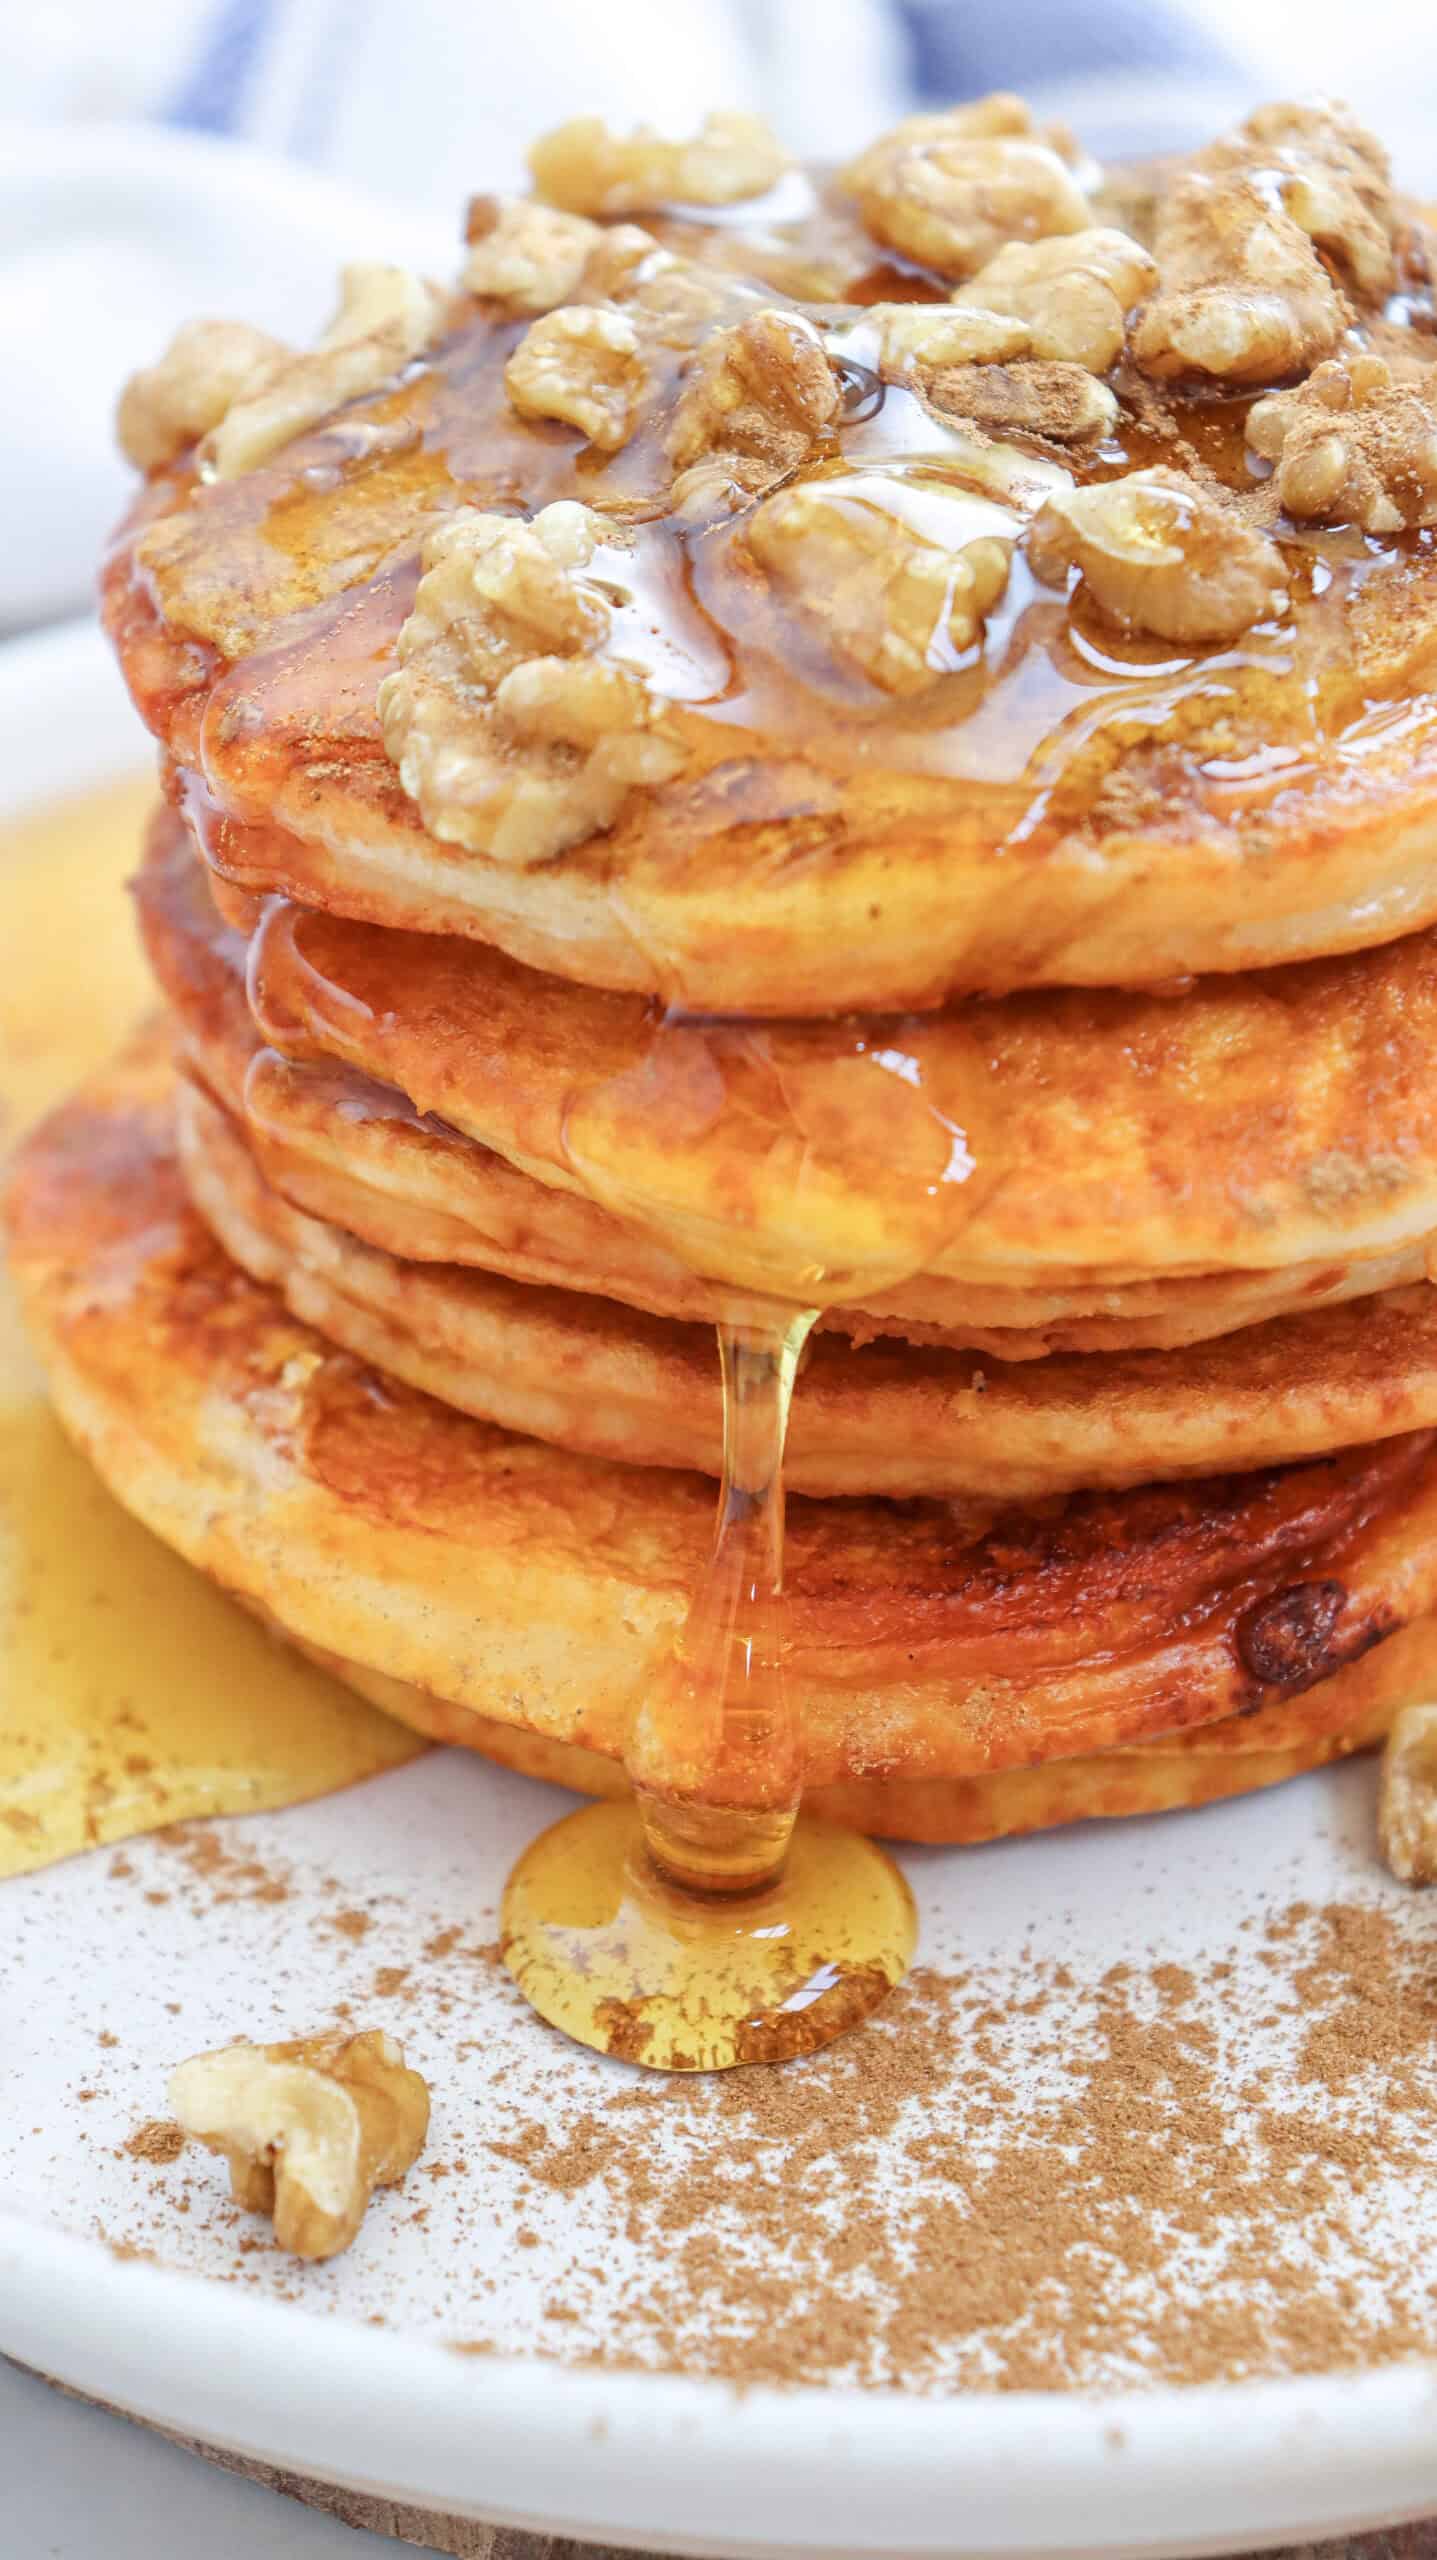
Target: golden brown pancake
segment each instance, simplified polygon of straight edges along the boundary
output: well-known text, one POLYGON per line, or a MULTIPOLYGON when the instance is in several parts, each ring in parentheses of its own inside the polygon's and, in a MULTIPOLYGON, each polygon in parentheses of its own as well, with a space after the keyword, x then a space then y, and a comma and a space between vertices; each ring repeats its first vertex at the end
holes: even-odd
MULTIPOLYGON (((810 1346, 795 1394, 784 1472, 791 1488, 813 1495, 960 1496, 982 1505, 1281 1463, 1437 1424, 1437 1291, 1426 1285, 1247 1330, 1194 1352, 1078 1355, 986 1368, 970 1354, 885 1341, 858 1350, 828 1334, 810 1346)), ((570 1449, 646 1467, 721 1470, 722 1419, 717 1351, 709 1329, 644 1317, 603 1297, 521 1284, 449 1264, 409 1264, 295 1208, 263 1180, 234 1120, 195 1083, 181 1082, 178 1098, 179 1156, 193 1201, 230 1256, 330 1341, 457 1409, 570 1449)))
MULTIPOLYGON (((1267 220, 1309 269, 1264 354, 1205 381, 1143 350, 1161 312, 1186 290, 1162 223, 1184 165, 1164 169, 1152 232, 1159 260, 1129 332, 1132 354, 1087 376, 1089 408, 1116 401, 1106 433, 1020 406, 1036 378, 972 365, 923 377, 878 354, 857 305, 944 297, 983 260, 899 261, 863 187, 818 196, 793 224, 755 206, 746 286, 730 279, 715 312, 649 332, 635 412, 615 441, 559 412, 520 414, 504 375, 532 324, 495 298, 458 299, 423 355, 238 477, 205 483, 185 453, 158 470, 106 570, 106 615, 138 706, 182 774, 216 866, 233 882, 382 924, 491 941, 527 966, 705 1011, 798 1015, 936 1005, 955 993, 1036 985, 1137 985, 1366 947, 1437 919, 1437 566, 1421 535, 1420 490, 1323 524, 1287 517, 1243 437, 1249 403, 1343 346, 1375 350, 1423 387, 1435 351, 1392 288, 1426 289, 1419 209, 1391 196, 1375 144, 1333 128, 1302 202, 1346 186, 1364 242, 1306 234, 1254 180, 1233 258, 1267 220), (502 859, 456 787, 425 821, 385 747, 374 700, 412 606, 424 536, 461 507, 529 516, 560 499, 598 511, 620 564, 606 570, 620 649, 661 705, 669 765, 546 859, 502 859), (1245 623, 1213 632, 1195 607, 1187 625, 1077 587, 1026 536, 1044 501, 1175 463, 1218 512, 1203 545, 1235 556, 1258 527, 1279 555, 1245 623), (797 448, 696 521, 676 485, 678 408, 727 328, 773 311, 832 368, 797 448), (881 620, 910 609, 891 591, 864 607, 868 563, 918 506, 957 501, 1012 560, 980 640, 916 631, 901 681, 883 672, 881 620), (818 492, 829 512, 791 594, 749 520, 778 480, 818 492)), ((631 328, 639 270, 559 294, 563 308, 631 328)), ((778 380, 748 386, 753 434, 793 432, 778 380)), ((715 245, 698 219, 682 226, 681 282, 715 245)), ((736 277, 747 246, 743 214, 730 210, 720 249, 736 277)), ((1269 176, 1282 151, 1261 137, 1229 146, 1269 176)), ((1014 240, 1073 231, 1021 214, 1014 240)))
MULTIPOLYGON (((1162 1742, 959 1778, 858 1775, 806 1793, 810 1811, 867 1833, 935 1845, 972 1845, 1097 1818, 1120 1818, 1191 1809, 1265 1788, 1379 1743, 1402 1705, 1430 1697, 1437 1668, 1437 1621, 1417 1620, 1377 1649, 1290 1701, 1189 1730, 1162 1742)), ((628 1792, 620 1763, 584 1747, 556 1742, 482 1717, 332 1655, 318 1654, 325 1667, 390 1713, 437 1741, 471 1748, 527 1775, 597 1797, 628 1792)))
MULTIPOLYGON (((8 1204, 15 1274, 63 1419, 126 1506, 189 1558, 306 1645, 540 1737, 621 1757, 632 1713, 666 1657, 711 1531, 712 1489, 702 1478, 586 1460, 461 1416, 334 1349, 225 1257, 187 1206, 173 1151, 170 1072, 152 1033, 43 1126, 19 1155, 8 1204)), ((1303 1695, 1431 1610, 1437 1592, 1437 1473, 1429 1434, 1313 1464, 1005 1512, 976 1532, 960 1505, 794 1500, 788 1554, 788 1639, 812 1785, 963 1777, 1160 1739, 1303 1695)))
MULTIPOLYGON (((571 987, 453 938, 393 934, 279 903, 268 911, 252 947, 249 985, 261 1033, 292 1058, 355 1069, 550 1189, 587 1195, 677 1260, 721 1282, 801 1297, 808 1285, 966 1337, 1038 1329, 1047 1345, 1191 1340, 1266 1316, 1422 1278, 1437 1213, 1437 935, 1416 936, 1384 950, 1249 978, 1205 980, 1183 999, 1074 993, 969 1005, 927 1019, 821 1025, 659 1025, 635 999, 571 987)), ((152 962, 191 1035, 232 1045, 231 1096, 251 1033, 237 1002, 239 930, 218 926, 177 819, 156 821, 140 887, 152 962)), ((290 1079, 266 1065, 256 1089, 256 1118, 297 1103, 290 1079)))

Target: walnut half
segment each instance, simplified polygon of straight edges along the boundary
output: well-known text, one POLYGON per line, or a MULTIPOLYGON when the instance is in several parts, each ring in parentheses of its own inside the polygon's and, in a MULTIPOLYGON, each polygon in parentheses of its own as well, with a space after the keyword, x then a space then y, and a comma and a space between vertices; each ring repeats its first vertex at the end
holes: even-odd
POLYGON ((1437 1705, 1411 1705, 1398 1714, 1390 1731, 1383 1758, 1379 1805, 1379 1842, 1386 1865, 1403 1882, 1420 1885, 1437 1883, 1437 1705))
POLYGON ((1157 279, 1156 262, 1139 243, 1116 229, 1095 226, 1034 242, 1011 242, 1002 247, 953 297, 954 303, 1022 323, 1027 343, 1022 351, 1040 359, 1078 363, 1094 374, 1105 374, 1123 349, 1127 316, 1157 279))
POLYGON ((989 501, 936 483, 922 491, 902 489, 878 475, 845 474, 799 482, 764 500, 747 523, 745 545, 785 602, 795 610, 834 661, 889 695, 912 699, 956 669, 983 633, 985 619, 1006 588, 1012 548, 1012 519, 989 501))
POLYGON ((513 868, 531 868, 612 825, 630 788, 666 781, 683 760, 642 670, 609 652, 613 608, 604 582, 585 575, 600 548, 624 544, 614 525, 574 501, 559 501, 528 521, 472 508, 460 509, 429 534, 413 609, 398 638, 399 667, 380 683, 377 700, 385 746, 432 834, 513 868))
POLYGON ((272 2215, 278 2245, 307 2260, 333 2257, 353 2242, 375 2188, 397 2183, 418 2158, 428 2132, 429 2092, 423 2078, 405 2066, 400 2045, 381 2031, 348 2035, 336 2032, 265 2046, 245 2042, 194 2057, 176 2068, 169 2083, 169 2104, 178 2124, 229 2163, 233 2195, 245 2209, 272 2215))
POLYGON ((542 137, 530 151, 529 164, 539 196, 570 212, 603 217, 654 209, 670 203, 725 204, 766 194, 789 166, 787 155, 762 117, 735 111, 718 111, 707 116, 697 137, 675 142, 644 126, 628 137, 617 135, 597 116, 578 117, 542 137))
POLYGON ((274 374, 292 360, 292 350, 282 341, 242 322, 200 318, 182 326, 158 362, 135 373, 123 388, 116 414, 117 441, 128 459, 145 472, 168 464, 189 444, 216 428, 235 404, 252 398, 274 374))
POLYGON ((342 270, 340 307, 313 350, 290 356, 247 395, 240 397, 202 441, 198 458, 202 478, 225 481, 251 471, 287 442, 314 427, 344 404, 378 390, 424 349, 439 329, 448 301, 439 289, 400 267, 361 261, 342 270))
POLYGON ((970 276, 1005 243, 1079 232, 1092 224, 1089 206, 1052 138, 1036 132, 1024 101, 1006 93, 940 113, 912 116, 870 145, 844 173, 842 185, 855 197, 870 235, 880 244, 956 280, 970 276))
POLYGON ((1294 518, 1353 523, 1374 534, 1437 523, 1437 410, 1430 387, 1395 381, 1385 360, 1366 353, 1319 365, 1303 386, 1256 401, 1247 418, 1246 437, 1253 451, 1276 464, 1277 489, 1285 509, 1294 518))
POLYGON ((1032 568, 1043 581, 1058 584, 1074 565, 1097 604, 1121 626, 1188 645, 1230 640, 1286 608, 1285 568, 1277 546, 1185 474, 1157 466, 1050 498, 1031 528, 1028 547, 1032 568))

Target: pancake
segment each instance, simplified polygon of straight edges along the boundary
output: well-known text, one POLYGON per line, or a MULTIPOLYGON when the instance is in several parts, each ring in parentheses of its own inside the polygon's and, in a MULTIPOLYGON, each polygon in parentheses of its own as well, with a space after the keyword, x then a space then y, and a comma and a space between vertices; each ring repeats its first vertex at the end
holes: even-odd
MULTIPOLYGON (((1201 1807, 1267 1788, 1380 1743, 1403 1704, 1430 1697, 1437 1672, 1437 1622, 1424 1618, 1299 1697, 1143 1746, 1121 1746, 1090 1756, 956 1778, 864 1775, 807 1791, 806 1804, 818 1816, 871 1834, 937 1846, 974 1845, 1089 1820, 1151 1815, 1201 1807)), ((615 1797, 628 1791, 621 1765, 579 1745, 557 1743, 483 1717, 338 1657, 319 1655, 324 1666, 387 1712, 439 1742, 470 1748, 527 1775, 593 1796, 615 1797)))
MULTIPOLYGON (((949 149, 942 136, 889 136, 864 160, 888 175, 798 194, 796 221, 766 202, 724 213, 721 288, 704 264, 716 226, 686 222, 679 255, 608 233, 538 322, 491 291, 452 299, 430 342, 357 398, 346 373, 326 415, 238 476, 202 477, 190 451, 166 452, 107 564, 104 610, 137 705, 175 763, 224 877, 374 923, 490 941, 527 966, 704 1012, 798 1015, 935 1006, 955 994, 1025 986, 1140 985, 1357 949, 1437 921, 1437 566, 1424 537, 1433 340, 1405 322, 1427 291, 1421 210, 1391 193, 1380 148, 1341 118, 1276 108, 1198 162, 1163 164, 1147 220, 1156 261, 1066 180, 1056 233, 1039 207, 982 216, 987 249, 1098 233, 1128 277, 1111 344, 1034 368, 1043 332, 984 277, 961 290, 1026 352, 1013 367, 914 354, 913 321, 973 270, 924 236, 928 266, 894 254, 881 202, 913 157, 949 149), (493 611, 456 681, 469 713, 429 746, 427 621, 411 622, 425 541, 469 511, 531 518, 558 501, 594 511, 585 638, 559 638, 622 680, 573 695, 555 669, 561 607, 506 646, 555 705, 513 702, 497 746, 477 673, 493 611), (1245 442, 1251 400, 1357 350, 1391 366, 1373 432, 1391 448, 1316 498, 1278 448, 1308 425, 1269 403, 1245 442), (1193 285, 1193 192, 1233 193, 1234 225, 1193 285), (1172 353, 1192 302, 1231 315, 1212 361, 1172 353), (532 780, 563 812, 520 842, 503 829, 532 780), (629 349, 595 407, 583 405, 597 340, 629 349), (1244 300, 1248 256, 1272 289, 1244 300)), ((961 155, 982 103, 947 120, 961 155)), ((1059 286, 1043 325, 1072 324, 1059 286)))
MULTIPOLYGON (((1183 1000, 1087 993, 971 1005, 923 1020, 770 1027, 659 1025, 635 1000, 571 987, 451 938, 400 936, 278 903, 267 911, 250 956, 250 991, 261 1034, 291 1058, 347 1067, 404 1095, 437 1146, 455 1129, 549 1189, 587 1196, 671 1257, 724 1285, 798 1297, 808 1288, 971 1340, 1039 1330, 1038 1348, 1184 1342, 1286 1311, 1421 1279, 1437 1214, 1437 935, 1414 936, 1383 951, 1243 979, 1202 981, 1183 1000)), ((141 880, 141 916, 155 970, 191 1035, 234 1053, 218 1081, 233 1099, 253 1035, 236 998, 242 939, 216 922, 178 819, 157 820, 141 880)), ((290 1078, 266 1065, 254 1094, 256 1120, 302 1108, 290 1078)))
MULTIPOLYGON (((494 1429, 403 1387, 328 1344, 226 1258, 187 1205, 174 1155, 171 1072, 153 1032, 40 1128, 18 1156, 7 1206, 16 1279, 63 1420, 123 1503, 201 1568, 308 1646, 540 1738, 621 1757, 633 1713, 666 1658, 711 1532, 712 1488, 698 1476, 608 1465, 494 1429)), ((1430 1612, 1437 1594, 1437 1443, 1421 1433, 1316 1464, 1004 1512, 976 1532, 959 1505, 861 1500, 792 1503, 785 1593, 791 1674, 804 1722, 809 1784, 962 1778, 1157 1740, 1302 1696, 1430 1612)))
MULTIPOLYGON (((878 1341, 858 1351, 830 1335, 812 1343, 800 1373, 786 1449, 785 1481, 808 1495, 959 1496, 984 1505, 1283 1463, 1437 1424, 1437 1291, 1424 1284, 1346 1307, 1250 1329, 1194 1353, 1074 1356, 988 1370, 967 1354, 878 1341)), ((229 1255, 331 1342, 461 1411, 570 1449, 639 1466, 721 1473, 722 1418, 716 1345, 708 1329, 642 1317, 603 1298, 527 1285, 446 1265, 410 1265, 294 1208, 262 1180, 235 1122, 195 1084, 180 1084, 178 1148, 191 1198, 229 1255)))
MULTIPOLYGON (((245 1120, 248 1140, 271 1185, 294 1204, 407 1261, 450 1261, 618 1300, 630 1308, 692 1322, 742 1321, 757 1301, 688 1272, 676 1257, 581 1196, 540 1185, 437 1120, 423 1119, 394 1091, 344 1069, 292 1065, 275 1053, 186 1033, 182 1044, 191 1070, 245 1120)), ((1310 1312, 1425 1283, 1429 1248, 1425 1244, 1390 1257, 1293 1273, 1260 1273, 1087 1292, 978 1292, 942 1278, 925 1278, 823 1311, 818 1327, 863 1342, 886 1336, 974 1351, 1006 1365, 1071 1352, 1183 1347, 1225 1336, 1291 1308, 1310 1312)))

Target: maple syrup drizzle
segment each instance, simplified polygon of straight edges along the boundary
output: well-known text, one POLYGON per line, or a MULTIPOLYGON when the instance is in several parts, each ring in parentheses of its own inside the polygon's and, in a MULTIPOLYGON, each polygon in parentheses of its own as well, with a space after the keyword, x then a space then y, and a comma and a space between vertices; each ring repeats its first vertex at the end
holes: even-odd
POLYGON ((803 1735, 785 1680, 782 1631, 783 1453, 795 1374, 816 1310, 775 1310, 770 1321, 719 1327, 724 1393, 724 1457, 714 1547, 666 1673, 636 1715, 628 1760, 633 1802, 592 1806, 545 1831, 521 1857, 506 1886, 500 1933, 506 1966, 540 2015, 584 2044, 658 2069, 694 2070, 790 2059, 817 2050, 869 2014, 907 1970, 917 1933, 912 1900, 899 1869, 873 1842, 801 1818, 803 1735))

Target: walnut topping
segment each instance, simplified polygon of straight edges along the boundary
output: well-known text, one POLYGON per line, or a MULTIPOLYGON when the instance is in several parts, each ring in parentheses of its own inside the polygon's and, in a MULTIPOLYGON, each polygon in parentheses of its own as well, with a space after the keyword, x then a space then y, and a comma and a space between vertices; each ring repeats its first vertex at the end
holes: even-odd
POLYGON ((470 203, 465 233, 471 250, 460 279, 465 291, 498 301, 514 314, 541 315, 568 301, 576 291, 586 263, 605 236, 597 224, 532 199, 480 197, 470 203))
POLYGON ((1394 239, 1396 224, 1388 159, 1379 142, 1344 109, 1332 103, 1316 106, 1279 102, 1258 109, 1245 122, 1241 135, 1275 165, 1287 213, 1342 269, 1358 292, 1373 299, 1387 294, 1396 282, 1394 239))
POLYGON ((583 506, 567 501, 548 506, 529 522, 472 509, 461 510, 430 533, 422 554, 424 573, 398 642, 399 668, 381 682, 377 700, 386 748, 432 834, 519 869, 537 865, 612 824, 630 788, 668 780, 682 761, 642 672, 608 651, 613 607, 598 581, 583 576, 601 545, 618 540, 613 527, 583 506))
POLYGON ((627 440, 650 381, 634 322, 617 308, 570 304, 535 320, 505 366, 505 380, 513 406, 523 416, 553 418, 575 426, 601 450, 615 450, 627 440))
POLYGON ((985 619, 1007 584, 1012 545, 1009 521, 989 502, 949 489, 934 489, 910 512, 897 485, 847 476, 801 482, 768 498, 757 508, 746 529, 746 546, 782 594, 794 604, 836 659, 888 694, 909 697, 927 690, 955 668, 981 635, 985 619))
POLYGON ((199 450, 200 476, 213 481, 239 477, 344 404, 378 389, 428 346, 446 314, 447 298, 436 288, 402 268, 363 261, 342 270, 340 309, 312 351, 292 355, 253 392, 238 400, 206 436, 199 450))
POLYGON ((863 313, 863 327, 876 326, 879 332, 879 366, 884 378, 900 380, 914 376, 921 380, 944 367, 968 364, 985 365, 1030 352, 1029 332, 1023 321, 985 309, 958 309, 948 304, 874 304, 863 313))
POLYGON ((1437 523, 1437 408, 1427 387, 1394 381, 1388 364, 1375 355, 1361 354, 1323 363, 1300 388, 1255 402, 1247 420, 1247 440, 1255 452, 1276 464, 1277 488, 1285 510, 1296 518, 1353 523, 1374 534, 1437 523))
POLYGON ((375 2188, 398 2183, 420 2154, 429 2126, 429 2093, 423 2078, 405 2067, 402 2049, 386 2033, 371 2031, 351 2036, 336 2032, 263 2047, 245 2042, 186 2061, 171 2076, 168 2099, 179 2125, 229 2162, 233 2197, 248 2210, 272 2215, 278 2245, 306 2259, 329 2259, 352 2243, 375 2188))
POLYGON ((957 280, 972 275, 1006 242, 1079 232, 1091 224, 1090 208, 1058 150, 1036 133, 1024 102, 1003 94, 940 114, 909 117, 867 149, 846 171, 843 183, 857 199, 867 230, 883 245, 957 280))
POLYGON ((628 137, 616 136, 598 116, 575 118, 538 140, 528 157, 538 194, 574 213, 607 216, 653 209, 670 203, 725 204, 765 194, 789 167, 788 157, 763 118, 733 111, 710 113, 695 138, 675 142, 644 126, 628 137))
POLYGON ((1005 316, 1024 325, 1028 344, 1021 351, 1043 359, 1078 363, 1094 374, 1106 373, 1123 348, 1127 316, 1156 280, 1156 262, 1137 242, 1115 228, 1091 227, 1042 241, 1006 243, 954 297, 955 304, 1005 316))
POLYGON ((1162 288, 1141 316, 1134 334, 1133 352, 1141 368, 1159 378, 1191 372, 1239 382, 1274 381, 1332 353, 1348 315, 1317 248, 1363 292, 1383 293, 1395 274, 1392 240, 1393 217, 1384 159, 1376 143, 1341 112, 1277 105, 1257 111, 1234 141, 1213 145, 1180 176, 1158 210, 1154 240, 1162 288))
POLYGON ((1425 1886, 1437 1881, 1437 1705, 1415 1705, 1402 1710, 1393 1722, 1383 1756, 1378 1818, 1380 1850, 1390 1871, 1403 1882, 1425 1886))
POLYGON ((1076 565, 1096 603, 1122 626, 1185 644, 1229 640, 1286 607, 1283 559, 1274 544, 1218 499, 1180 472, 1154 467, 1050 499, 1030 530, 1029 556, 1036 575, 1055 585, 1076 565))
POLYGON ((281 341, 242 322, 197 319, 182 326, 159 362, 134 374, 122 392, 115 417, 121 451, 139 468, 147 471, 168 464, 186 446, 216 427, 235 404, 252 396, 291 356, 291 350, 281 341))
POLYGON ((669 427, 668 454, 687 485, 678 491, 677 504, 693 509, 703 488, 725 504, 724 491, 743 495, 766 489, 808 460, 841 409, 841 389, 815 324, 797 312, 765 307, 707 339, 695 357, 669 427))
POLYGON ((938 372, 928 384, 929 399, 938 412, 965 416, 998 433, 1024 432, 1060 442, 1086 442, 1106 434, 1117 420, 1118 402, 1110 389, 1079 364, 1033 361, 1011 364, 982 363, 961 365, 938 372))

